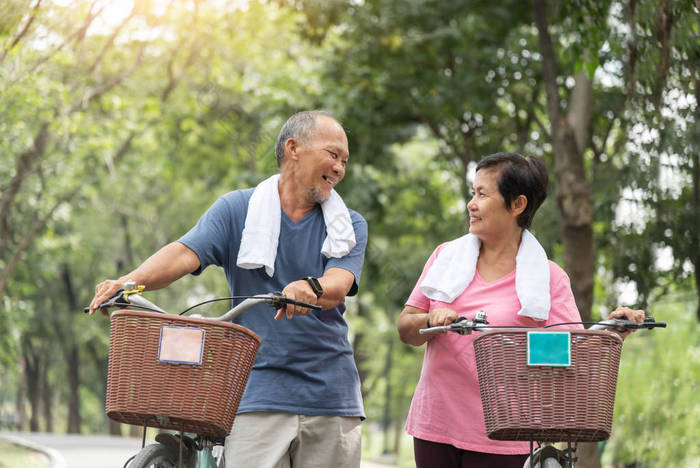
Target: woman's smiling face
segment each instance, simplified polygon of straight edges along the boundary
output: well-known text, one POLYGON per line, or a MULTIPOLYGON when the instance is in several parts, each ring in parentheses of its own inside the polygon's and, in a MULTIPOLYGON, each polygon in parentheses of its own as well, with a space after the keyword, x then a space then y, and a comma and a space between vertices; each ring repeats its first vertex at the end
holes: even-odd
POLYGON ((469 217, 469 232, 483 240, 503 233, 503 231, 517 226, 517 215, 506 208, 504 199, 498 188, 498 183, 500 179, 500 168, 488 168, 477 171, 473 187, 473 195, 467 206, 469 217))

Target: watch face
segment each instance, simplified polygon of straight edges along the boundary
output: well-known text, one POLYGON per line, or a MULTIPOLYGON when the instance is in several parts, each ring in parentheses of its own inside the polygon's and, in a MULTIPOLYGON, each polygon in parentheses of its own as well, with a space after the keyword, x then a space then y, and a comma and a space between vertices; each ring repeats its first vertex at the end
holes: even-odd
POLYGON ((323 290, 317 278, 311 277, 304 278, 310 285, 314 293, 316 294, 317 298, 318 298, 323 294, 323 290))

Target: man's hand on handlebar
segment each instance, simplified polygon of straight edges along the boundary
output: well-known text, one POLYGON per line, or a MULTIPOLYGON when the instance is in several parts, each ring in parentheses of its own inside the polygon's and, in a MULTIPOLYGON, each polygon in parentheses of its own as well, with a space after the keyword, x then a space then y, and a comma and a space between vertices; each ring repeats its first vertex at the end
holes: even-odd
MULTIPOLYGON (((304 280, 299 280, 288 284, 282 291, 282 295, 293 300, 310 304, 317 304, 318 299, 307 282, 304 280)), ((291 319, 296 315, 308 315, 311 311, 311 309, 298 305, 288 304, 285 307, 277 309, 277 312, 274 318, 276 320, 281 320, 284 318, 291 319)))
MULTIPOLYGON (((120 290, 124 288, 124 281, 120 279, 121 280, 106 280, 98 284, 95 289, 95 295, 89 305, 89 313, 91 316, 98 307, 111 298, 120 290)), ((106 317, 109 317, 109 313, 107 309, 101 309, 102 314, 106 317)))

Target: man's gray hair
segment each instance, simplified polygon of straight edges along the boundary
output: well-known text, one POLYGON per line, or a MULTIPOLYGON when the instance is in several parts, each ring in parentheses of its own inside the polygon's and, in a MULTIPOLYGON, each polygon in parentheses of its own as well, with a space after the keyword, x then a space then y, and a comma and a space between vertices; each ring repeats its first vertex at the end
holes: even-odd
POLYGON ((291 116, 282 127, 276 141, 275 152, 278 166, 281 167, 282 162, 284 155, 284 149, 286 141, 291 138, 306 142, 313 127, 314 129, 316 117, 321 115, 337 120, 328 113, 321 110, 312 110, 299 112, 291 116))

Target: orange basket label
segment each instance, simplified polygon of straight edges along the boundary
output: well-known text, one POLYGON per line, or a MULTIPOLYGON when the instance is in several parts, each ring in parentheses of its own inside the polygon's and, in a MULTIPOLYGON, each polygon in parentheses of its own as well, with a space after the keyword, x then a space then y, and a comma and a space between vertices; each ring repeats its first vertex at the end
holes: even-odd
POLYGON ((161 330, 158 357, 158 361, 163 362, 184 364, 201 365, 205 333, 205 329, 173 326, 162 326, 161 330))

